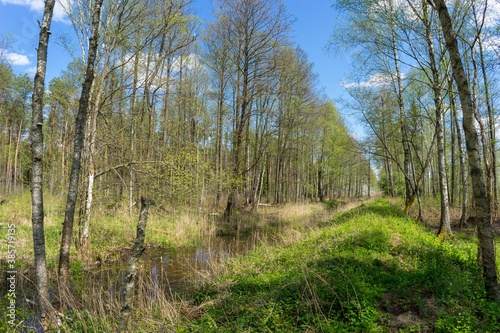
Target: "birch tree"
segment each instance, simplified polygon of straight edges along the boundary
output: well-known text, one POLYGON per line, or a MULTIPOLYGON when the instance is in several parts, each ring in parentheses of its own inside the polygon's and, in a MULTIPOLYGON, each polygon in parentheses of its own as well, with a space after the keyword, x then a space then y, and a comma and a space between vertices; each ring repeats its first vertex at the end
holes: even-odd
POLYGON ((32 154, 31 189, 32 195, 32 222, 36 284, 38 292, 38 303, 40 308, 41 318, 45 322, 56 318, 51 318, 51 308, 48 277, 46 262, 44 227, 43 186, 43 100, 47 58, 47 52, 50 33, 50 29, 55 0, 46 0, 42 22, 39 37, 39 43, 37 51, 37 69, 34 81, 34 89, 32 105, 31 144, 32 154))
POLYGON ((80 177, 81 160, 87 114, 89 104, 90 94, 94 78, 94 69, 99 39, 99 29, 101 9, 103 0, 97 0, 94 6, 92 21, 92 27, 89 42, 88 57, 86 63, 86 70, 85 79, 83 83, 76 123, 73 153, 73 159, 68 189, 67 200, 65 210, 65 216, 63 224, 58 273, 59 287, 59 292, 63 295, 69 291, 69 262, 71 241, 77 195, 80 177))

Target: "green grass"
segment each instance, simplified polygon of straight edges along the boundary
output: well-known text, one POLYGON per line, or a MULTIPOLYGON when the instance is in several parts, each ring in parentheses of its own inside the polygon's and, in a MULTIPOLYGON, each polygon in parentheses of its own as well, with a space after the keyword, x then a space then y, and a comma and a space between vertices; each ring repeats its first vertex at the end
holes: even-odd
POLYGON ((443 332, 500 332, 500 306, 486 300, 481 275, 477 263, 476 240, 470 237, 458 235, 453 239, 443 242, 439 241, 433 232, 405 216, 401 209, 381 199, 338 216, 329 225, 294 244, 283 247, 262 247, 229 263, 229 273, 205 285, 195 297, 195 305, 200 309, 195 317, 186 319, 178 331, 282 332, 305 331, 330 332, 418 332, 422 331, 443 332))

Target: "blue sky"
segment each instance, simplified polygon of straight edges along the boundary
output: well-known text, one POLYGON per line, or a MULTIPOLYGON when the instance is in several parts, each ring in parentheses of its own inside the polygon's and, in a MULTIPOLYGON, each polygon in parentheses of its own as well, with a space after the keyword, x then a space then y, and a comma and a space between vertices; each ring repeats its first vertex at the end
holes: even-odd
MULTIPOLYGON (((331 6, 332 0, 285 0, 289 11, 296 17, 292 33, 293 38, 307 53, 310 61, 315 64, 314 70, 319 76, 320 86, 324 88, 325 94, 334 101, 346 93, 341 84, 341 80, 346 77, 349 70, 348 61, 345 57, 334 57, 327 54, 325 49, 335 21, 336 13, 331 6)), ((36 49, 39 30, 37 20, 41 21, 43 8, 43 0, 0 0, 0 34, 12 33, 15 40, 13 47, 8 57, 13 65, 13 69, 18 73, 27 72, 30 76, 34 74, 36 63, 36 49)), ((61 47, 53 43, 49 44, 46 84, 54 77, 58 76, 71 59, 68 53, 61 47)), ((60 7, 56 5, 52 26, 53 38, 59 32, 71 32, 73 27, 65 22, 64 15, 60 7)), ((204 20, 211 20, 212 5, 210 0, 198 0, 193 4, 198 14, 204 20)), ((358 136, 362 136, 362 128, 356 124, 356 120, 344 114, 349 127, 358 136)))

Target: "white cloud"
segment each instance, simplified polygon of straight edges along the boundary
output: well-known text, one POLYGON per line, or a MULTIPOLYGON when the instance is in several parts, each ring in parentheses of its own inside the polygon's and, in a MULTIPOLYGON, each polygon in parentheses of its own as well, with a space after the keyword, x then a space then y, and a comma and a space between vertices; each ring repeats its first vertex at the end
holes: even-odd
POLYGON ((347 89, 354 88, 367 88, 385 85, 390 84, 392 81, 390 76, 388 76, 380 74, 371 74, 368 81, 361 82, 357 83, 348 83, 342 82, 342 86, 347 89))
MULTIPOLYGON (((32 11, 39 12, 43 12, 44 8, 44 0, 0 0, 1 4, 8 4, 24 6, 28 7, 32 11)), ((57 0, 54 9, 53 16, 53 20, 66 23, 68 22, 66 16, 65 12, 61 3, 63 3, 66 8, 68 3, 71 4, 73 0, 57 0)))
MULTIPOLYGON (((418 21, 418 17, 414 11, 415 9, 420 17, 422 14, 422 6, 418 4, 415 0, 379 0, 372 3, 372 10, 375 12, 382 12, 389 11, 391 7, 395 10, 399 10, 405 15, 407 19, 414 22, 418 21), (413 6, 410 5, 411 2, 413 6)), ((488 0, 486 10, 484 10, 485 1, 476 1, 476 16, 477 22, 481 23, 483 20, 483 13, 484 15, 484 28, 495 28, 500 22, 500 0, 488 0)), ((461 4, 464 0, 450 0, 447 7, 452 8, 461 4)), ((474 22, 470 22, 471 25, 474 25, 474 22)), ((472 8, 470 12, 472 15, 472 8)))
POLYGON ((27 74, 31 75, 35 75, 36 74, 37 68, 36 66, 32 67, 31 67, 25 70, 27 74))
POLYGON ((13 65, 25 66, 30 64, 30 62, 27 56, 15 53, 14 53, 9 52, 4 54, 5 59, 13 65))
POLYGON ((175 73, 180 71, 181 61, 182 59, 182 65, 189 70, 194 70, 199 69, 200 65, 200 61, 198 56, 192 53, 187 56, 188 57, 184 56, 183 55, 181 60, 180 56, 174 58, 172 62, 172 69, 175 73))
MULTIPOLYGON (((178 56, 173 58, 171 64, 170 81, 174 75, 178 74, 180 70, 181 60, 185 76, 187 71, 190 72, 197 72, 203 69, 198 55, 192 53, 181 58, 178 56)), ((148 63, 147 55, 143 53, 137 55, 139 57, 138 76, 138 87, 143 88, 146 83, 147 61, 148 63)), ((167 64, 165 59, 157 74, 151 85, 153 88, 162 87, 166 82, 167 64)), ((125 64, 124 68, 131 76, 134 70, 134 62, 136 55, 130 54, 127 54, 124 59, 125 64)), ((151 75, 153 69, 155 68, 158 61, 158 55, 152 55, 151 59, 149 59, 149 75, 151 75)))

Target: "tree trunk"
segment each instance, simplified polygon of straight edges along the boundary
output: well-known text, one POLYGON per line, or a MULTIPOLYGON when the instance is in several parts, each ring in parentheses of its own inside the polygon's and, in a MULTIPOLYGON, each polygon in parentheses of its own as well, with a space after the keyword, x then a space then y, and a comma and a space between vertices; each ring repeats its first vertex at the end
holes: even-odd
POLYGON ((21 139, 22 125, 22 123, 24 122, 20 121, 20 125, 18 130, 18 134, 17 136, 15 152, 14 159, 14 170, 13 187, 15 191, 17 187, 18 169, 18 165, 17 165, 21 139))
POLYGON ((450 224, 448 187, 446 171, 445 150, 442 108, 441 86, 441 82, 438 69, 436 64, 434 48, 431 33, 431 25, 429 19, 427 3, 423 0, 424 23, 426 27, 426 38, 428 46, 429 60, 433 78, 432 87, 434 94, 434 99, 436 119, 437 150, 438 154, 438 166, 440 190, 441 208, 440 226, 438 232, 439 239, 445 239, 452 236, 451 226, 450 224))
POLYGON ((478 136, 475 126, 474 117, 474 108, 471 94, 467 78, 464 69, 459 51, 458 43, 454 32, 451 18, 444 0, 434 0, 435 6, 438 13, 443 32, 446 42, 446 46, 449 53, 455 81, 457 85, 461 102, 463 113, 463 126, 465 134, 468 157, 475 205, 480 252, 486 290, 489 298, 493 299, 500 303, 500 298, 496 264, 495 259, 495 250, 492 231, 484 180, 481 164, 478 136))
MULTIPOLYGON (((422 206, 420 194, 420 185, 419 185, 415 187, 416 197, 417 195, 418 206, 419 212, 418 210, 418 215, 417 219, 422 222, 423 222, 422 210, 422 206)), ((413 179, 417 179, 415 169, 415 165, 412 165, 412 173, 413 179)), ((422 181, 426 178, 423 176, 421 177, 422 181)), ((414 152, 418 155, 418 151, 414 152)))
POLYGON ((406 115, 403 96, 402 77, 399 66, 398 54, 397 49, 394 22, 391 22, 391 38, 394 61, 396 73, 396 77, 397 85, 396 90, 399 109, 400 117, 400 122, 402 138, 402 142, 404 155, 404 161, 403 170, 405 181, 405 200, 408 205, 409 200, 412 195, 412 188, 410 178, 410 149, 407 136, 406 115))
MULTIPOLYGON (((61 180, 60 184, 61 188, 64 188, 66 184, 65 182, 65 178, 66 172, 65 173, 66 167, 66 145, 68 136, 67 131, 68 133, 68 124, 69 122, 66 118, 65 123, 64 134, 62 138, 61 149, 62 153, 61 160, 61 180)), ((63 193, 62 189, 60 192, 61 198, 62 198, 63 193)))
POLYGON ((479 114, 477 107, 477 76, 478 72, 474 53, 471 49, 471 59, 473 67, 472 99, 474 108, 474 115, 479 126, 480 130, 480 137, 482 145, 483 155, 484 169, 486 173, 486 192, 488 200, 488 204, 490 215, 490 221, 493 221, 495 216, 495 209, 493 193, 493 173, 490 162, 490 158, 488 148, 486 128, 483 123, 481 116, 479 114))
POLYGON ((323 176, 321 166, 319 166, 318 169, 318 191, 320 202, 324 202, 323 191, 322 183, 323 179, 323 176))
POLYGON ((248 66, 245 66, 245 69, 242 74, 243 78, 242 79, 243 83, 240 83, 240 74, 238 74, 238 85, 237 106, 236 128, 233 137, 234 142, 233 145, 234 162, 233 167, 233 177, 235 177, 232 186, 231 192, 229 196, 225 212, 225 216, 231 216, 237 207, 238 203, 239 187, 238 182, 241 176, 240 169, 242 145, 243 143, 243 134, 246 121, 246 114, 248 102, 246 101, 247 97, 248 71, 248 66), (242 92, 240 96, 240 84, 242 92))
POLYGON ((495 129, 495 119, 489 91, 489 87, 483 52, 483 49, 481 37, 479 35, 478 41, 479 45, 481 66, 484 80, 485 98, 486 98, 487 108, 489 123, 489 131, 490 147, 492 159, 491 171, 493 177, 492 181, 493 187, 494 202, 495 212, 498 206, 498 198, 497 175, 496 146, 495 129))
MULTIPOLYGON (((139 61, 139 54, 138 50, 140 47, 140 42, 141 41, 137 40, 136 49, 136 54, 134 60, 134 73, 132 93, 131 102, 131 123, 130 150, 130 161, 134 161, 135 143, 135 121, 136 113, 135 115, 137 100, 137 96, 139 73, 138 75, 139 61)), ((129 168, 129 186, 128 192, 129 208, 129 212, 130 218, 132 215, 133 204, 134 181, 134 173, 132 168, 129 168)))
POLYGON ((32 225, 34 253, 36 285, 38 292, 38 302, 40 309, 41 320, 46 322, 52 319, 51 308, 46 261, 44 230, 43 185, 43 101, 47 56, 47 51, 50 32, 50 28, 55 0, 46 0, 39 38, 39 43, 37 51, 37 70, 34 81, 34 90, 32 98, 32 116, 31 137, 32 159, 31 181, 32 203, 32 225))
POLYGON ((172 57, 169 55, 167 59, 167 73, 165 81, 164 96, 164 106, 163 121, 163 125, 162 142, 161 146, 166 147, 167 147, 167 143, 169 130, 169 124, 168 120, 170 115, 169 114, 169 100, 171 73, 171 68, 172 66, 171 61, 172 57))
POLYGON ((5 182, 5 192, 10 194, 13 167, 12 169, 12 144, 14 133, 14 124, 12 123, 9 133, 9 139, 8 144, 6 149, 7 151, 6 167, 5 174, 6 175, 5 182))
POLYGON ((450 197, 450 206, 453 206, 455 201, 456 177, 456 167, 455 159, 456 161, 455 154, 456 154, 455 150, 456 132, 456 128, 455 130, 456 125, 453 119, 453 114, 454 113, 450 112, 450 121, 451 143, 451 174, 450 197))
POLYGON ((139 219, 137 226, 137 234, 136 239, 132 248, 132 254, 129 263, 129 270, 126 278, 125 295, 125 299, 120 312, 120 318, 117 332, 119 333, 125 331, 126 329, 129 317, 132 310, 134 293, 135 282, 137 273, 137 263, 144 249, 145 233, 147 225, 148 214, 150 205, 155 205, 154 201, 142 198, 141 199, 141 207, 139 219))
POLYGON ((368 180, 367 178, 368 183, 367 196, 370 197, 371 197, 371 156, 369 153, 368 160, 368 180))
POLYGON ((82 89, 77 117, 74 142, 74 147, 73 160, 68 189, 67 201, 65 211, 65 217, 63 225, 60 253, 58 277, 60 292, 63 293, 69 291, 69 262, 71 239, 73 227, 75 209, 78 192, 80 174, 82 150, 83 146, 87 112, 90 97, 90 93, 94 78, 94 69, 99 37, 98 32, 100 19, 101 7, 104 0, 96 0, 92 21, 91 35, 89 39, 89 44, 87 64, 85 79, 82 89))

